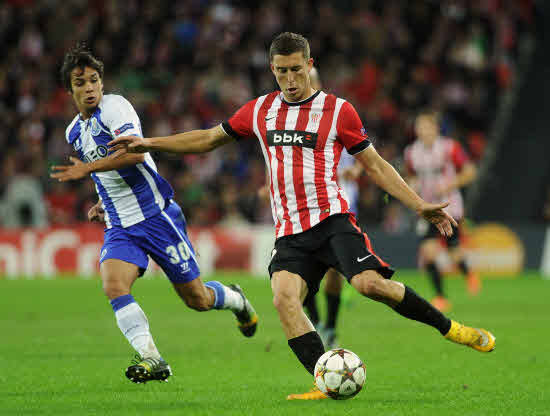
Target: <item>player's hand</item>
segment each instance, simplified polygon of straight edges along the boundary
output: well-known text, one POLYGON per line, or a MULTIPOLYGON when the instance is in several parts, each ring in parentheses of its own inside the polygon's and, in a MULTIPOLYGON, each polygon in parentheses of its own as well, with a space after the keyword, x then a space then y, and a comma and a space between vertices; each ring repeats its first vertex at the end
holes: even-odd
POLYGON ((76 158, 71 156, 69 159, 72 165, 62 165, 52 166, 52 170, 56 172, 50 174, 50 177, 57 179, 61 182, 80 179, 87 176, 89 172, 87 165, 76 158))
POLYGON ((116 157, 128 153, 145 153, 149 151, 150 141, 149 139, 135 136, 125 136, 123 137, 119 137, 109 142, 110 150, 114 152, 113 155, 116 157))
POLYGON ((88 212, 88 217, 89 221, 94 222, 105 223, 105 212, 102 207, 101 205, 101 201, 98 202, 98 203, 91 207, 89 211, 88 212))
POLYGON ((433 204, 428 203, 424 203, 418 210, 418 214, 425 219, 436 226, 441 234, 441 235, 449 237, 453 235, 452 226, 458 227, 457 223, 444 209, 449 205, 448 201, 447 203, 433 204))

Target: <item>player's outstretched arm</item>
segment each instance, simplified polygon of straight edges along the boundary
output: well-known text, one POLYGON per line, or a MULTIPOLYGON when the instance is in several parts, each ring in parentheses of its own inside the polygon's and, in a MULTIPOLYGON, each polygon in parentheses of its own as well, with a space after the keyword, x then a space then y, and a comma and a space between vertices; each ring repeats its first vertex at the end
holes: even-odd
POLYGON ((443 235, 452 235, 452 229, 451 224, 457 226, 456 221, 447 213, 443 210, 449 203, 431 204, 426 202, 410 188, 394 168, 377 153, 373 146, 369 147, 355 156, 360 162, 371 179, 379 186, 418 214, 435 225, 443 235))
POLYGON ((195 130, 170 136, 153 138, 141 138, 133 136, 117 138, 107 144, 114 150, 116 155, 128 153, 142 153, 150 151, 159 151, 177 153, 203 153, 208 152, 235 139, 225 133, 223 129, 219 125, 210 129, 202 130, 195 130))
POLYGON ((72 180, 77 180, 85 177, 94 172, 102 172, 119 169, 135 165, 144 161, 144 155, 140 154, 131 154, 119 155, 111 154, 106 157, 89 163, 84 163, 75 157, 68 157, 72 165, 62 165, 52 166, 52 172, 49 177, 56 179, 61 182, 72 180))

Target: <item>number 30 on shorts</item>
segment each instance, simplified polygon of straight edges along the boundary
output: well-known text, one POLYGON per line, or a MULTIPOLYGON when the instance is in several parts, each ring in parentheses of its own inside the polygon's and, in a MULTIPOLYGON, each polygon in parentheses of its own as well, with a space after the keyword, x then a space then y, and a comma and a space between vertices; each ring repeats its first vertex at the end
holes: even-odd
POLYGON ((191 256, 191 252, 189 247, 185 241, 181 241, 177 246, 170 246, 166 247, 165 251, 170 257, 170 262, 173 264, 177 264, 183 261, 188 261, 191 256))

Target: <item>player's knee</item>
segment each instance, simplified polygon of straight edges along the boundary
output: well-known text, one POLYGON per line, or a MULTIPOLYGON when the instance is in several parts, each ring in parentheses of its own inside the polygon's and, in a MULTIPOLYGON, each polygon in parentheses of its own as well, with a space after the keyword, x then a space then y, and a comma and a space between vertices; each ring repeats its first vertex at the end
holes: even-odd
POLYGON ((376 297, 381 294, 382 290, 381 285, 379 279, 367 279, 367 280, 364 285, 364 290, 363 294, 369 297, 376 297))
POLYGON ((458 248, 454 247, 450 247, 449 250, 449 254, 453 262, 457 263, 463 259, 463 252, 458 248))
POLYGON ((121 282, 117 280, 112 279, 103 280, 103 290, 108 299, 113 299, 125 295, 129 293, 129 288, 121 282))
POLYGON ((361 276, 359 280, 359 284, 355 286, 359 291, 363 295, 372 299, 378 300, 383 299, 387 296, 386 283, 383 278, 368 276, 361 276))
POLYGON ((188 307, 199 312, 211 310, 211 304, 210 306, 206 296, 202 296, 197 294, 191 294, 183 298, 184 302, 188 307))
POLYGON ((274 293, 273 302, 275 307, 279 313, 293 309, 301 307, 300 299, 298 294, 294 293, 291 291, 286 289, 282 289, 274 293))
POLYGON ((424 243, 421 247, 420 251, 423 258, 426 263, 429 263, 434 262, 439 253, 440 249, 439 243, 435 241, 429 241, 424 243))

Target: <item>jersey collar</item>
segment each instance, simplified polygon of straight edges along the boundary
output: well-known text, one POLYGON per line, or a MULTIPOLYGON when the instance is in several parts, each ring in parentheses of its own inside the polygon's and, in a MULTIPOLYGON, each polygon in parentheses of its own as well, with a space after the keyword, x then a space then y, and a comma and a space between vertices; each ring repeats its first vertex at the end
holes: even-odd
POLYGON ((296 102, 289 102, 284 99, 284 96, 282 92, 280 94, 280 98, 282 102, 289 106, 297 106, 302 105, 309 102, 313 100, 320 94, 321 90, 317 90, 316 92, 306 99, 296 102))

